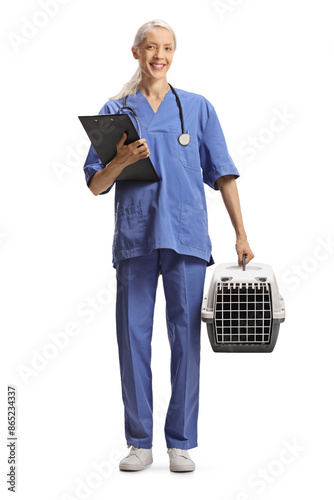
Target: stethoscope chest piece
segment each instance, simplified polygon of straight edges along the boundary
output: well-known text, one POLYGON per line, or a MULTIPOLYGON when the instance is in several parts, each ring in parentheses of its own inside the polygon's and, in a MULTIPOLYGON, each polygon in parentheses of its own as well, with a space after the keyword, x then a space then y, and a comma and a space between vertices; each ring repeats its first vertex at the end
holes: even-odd
POLYGON ((178 140, 179 142, 182 146, 186 146, 190 143, 191 139, 189 134, 187 133, 183 133, 179 136, 178 140))

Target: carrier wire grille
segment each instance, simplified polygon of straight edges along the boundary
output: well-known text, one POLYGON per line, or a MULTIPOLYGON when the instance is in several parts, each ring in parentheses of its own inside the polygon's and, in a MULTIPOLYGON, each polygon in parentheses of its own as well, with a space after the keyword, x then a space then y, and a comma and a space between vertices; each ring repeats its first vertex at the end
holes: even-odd
POLYGON ((229 283, 217 282, 214 312, 214 318, 216 337, 217 343, 232 344, 237 344, 248 343, 255 344, 269 344, 272 324, 272 314, 271 289, 269 283, 229 283))

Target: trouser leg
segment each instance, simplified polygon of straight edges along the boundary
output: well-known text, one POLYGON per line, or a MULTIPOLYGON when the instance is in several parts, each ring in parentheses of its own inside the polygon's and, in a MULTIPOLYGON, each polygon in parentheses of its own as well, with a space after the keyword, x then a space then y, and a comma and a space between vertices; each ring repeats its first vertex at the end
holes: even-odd
POLYGON ((167 447, 172 448, 190 449, 197 446, 197 428, 199 405, 200 340, 201 324, 201 309, 205 276, 207 265, 206 260, 186 255, 181 255, 169 249, 160 249, 161 269, 166 300, 166 316, 168 336, 171 349, 171 385, 172 391, 165 424, 165 436, 167 447))
POLYGON ((159 269, 159 254, 156 250, 147 255, 132 258, 121 261, 116 264, 117 285, 116 312, 116 323, 122 390, 122 397, 124 405, 125 433, 127 444, 142 448, 152 448, 152 441, 153 419, 151 357, 151 345, 154 307, 159 269))

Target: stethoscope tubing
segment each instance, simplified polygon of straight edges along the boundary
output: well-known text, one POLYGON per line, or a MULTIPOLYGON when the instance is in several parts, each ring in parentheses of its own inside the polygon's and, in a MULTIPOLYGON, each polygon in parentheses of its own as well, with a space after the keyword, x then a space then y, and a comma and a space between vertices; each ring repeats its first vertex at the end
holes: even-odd
POLYGON ((132 113, 136 121, 138 127, 139 135, 140 139, 142 137, 141 130, 139 122, 137 115, 135 111, 132 107, 128 106, 125 105, 126 101, 126 95, 123 99, 123 106, 118 110, 117 114, 119 114, 121 110, 126 109, 130 110, 132 113))
MULTIPOLYGON (((179 97, 176 91, 170 83, 169 85, 172 91, 175 96, 179 109, 180 117, 182 132, 178 139, 180 144, 184 146, 188 145, 191 139, 190 138, 189 131, 185 132, 184 119, 183 111, 181 102, 179 97)), ((140 139, 142 135, 139 121, 137 115, 135 111, 132 107, 126 105, 127 96, 123 96, 123 106, 121 106, 117 112, 118 115, 123 109, 127 109, 131 111, 136 121, 138 128, 140 139)))
POLYGON ((182 134, 185 134, 184 120, 183 111, 182 107, 181 102, 177 93, 173 87, 173 86, 169 84, 170 87, 175 96, 179 108, 182 131, 182 134))

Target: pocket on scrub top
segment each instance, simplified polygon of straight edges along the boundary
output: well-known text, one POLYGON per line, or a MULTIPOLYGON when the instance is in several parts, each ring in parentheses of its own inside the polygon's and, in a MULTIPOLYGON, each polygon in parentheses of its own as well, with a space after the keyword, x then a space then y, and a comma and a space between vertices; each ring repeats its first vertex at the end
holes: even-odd
POLYGON ((178 236, 181 243, 204 250, 207 248, 208 236, 208 227, 207 214, 205 210, 195 205, 183 203, 181 206, 180 222, 179 227, 179 232, 178 236))
POLYGON ((197 142, 195 140, 191 140, 191 142, 186 146, 182 146, 179 142, 177 143, 179 159, 181 163, 185 168, 197 171, 201 171, 200 159, 197 142))
POLYGON ((115 227, 113 243, 113 250, 117 251, 138 247, 144 245, 147 238, 147 221, 142 212, 141 204, 139 204, 119 209, 115 215, 115 227))

